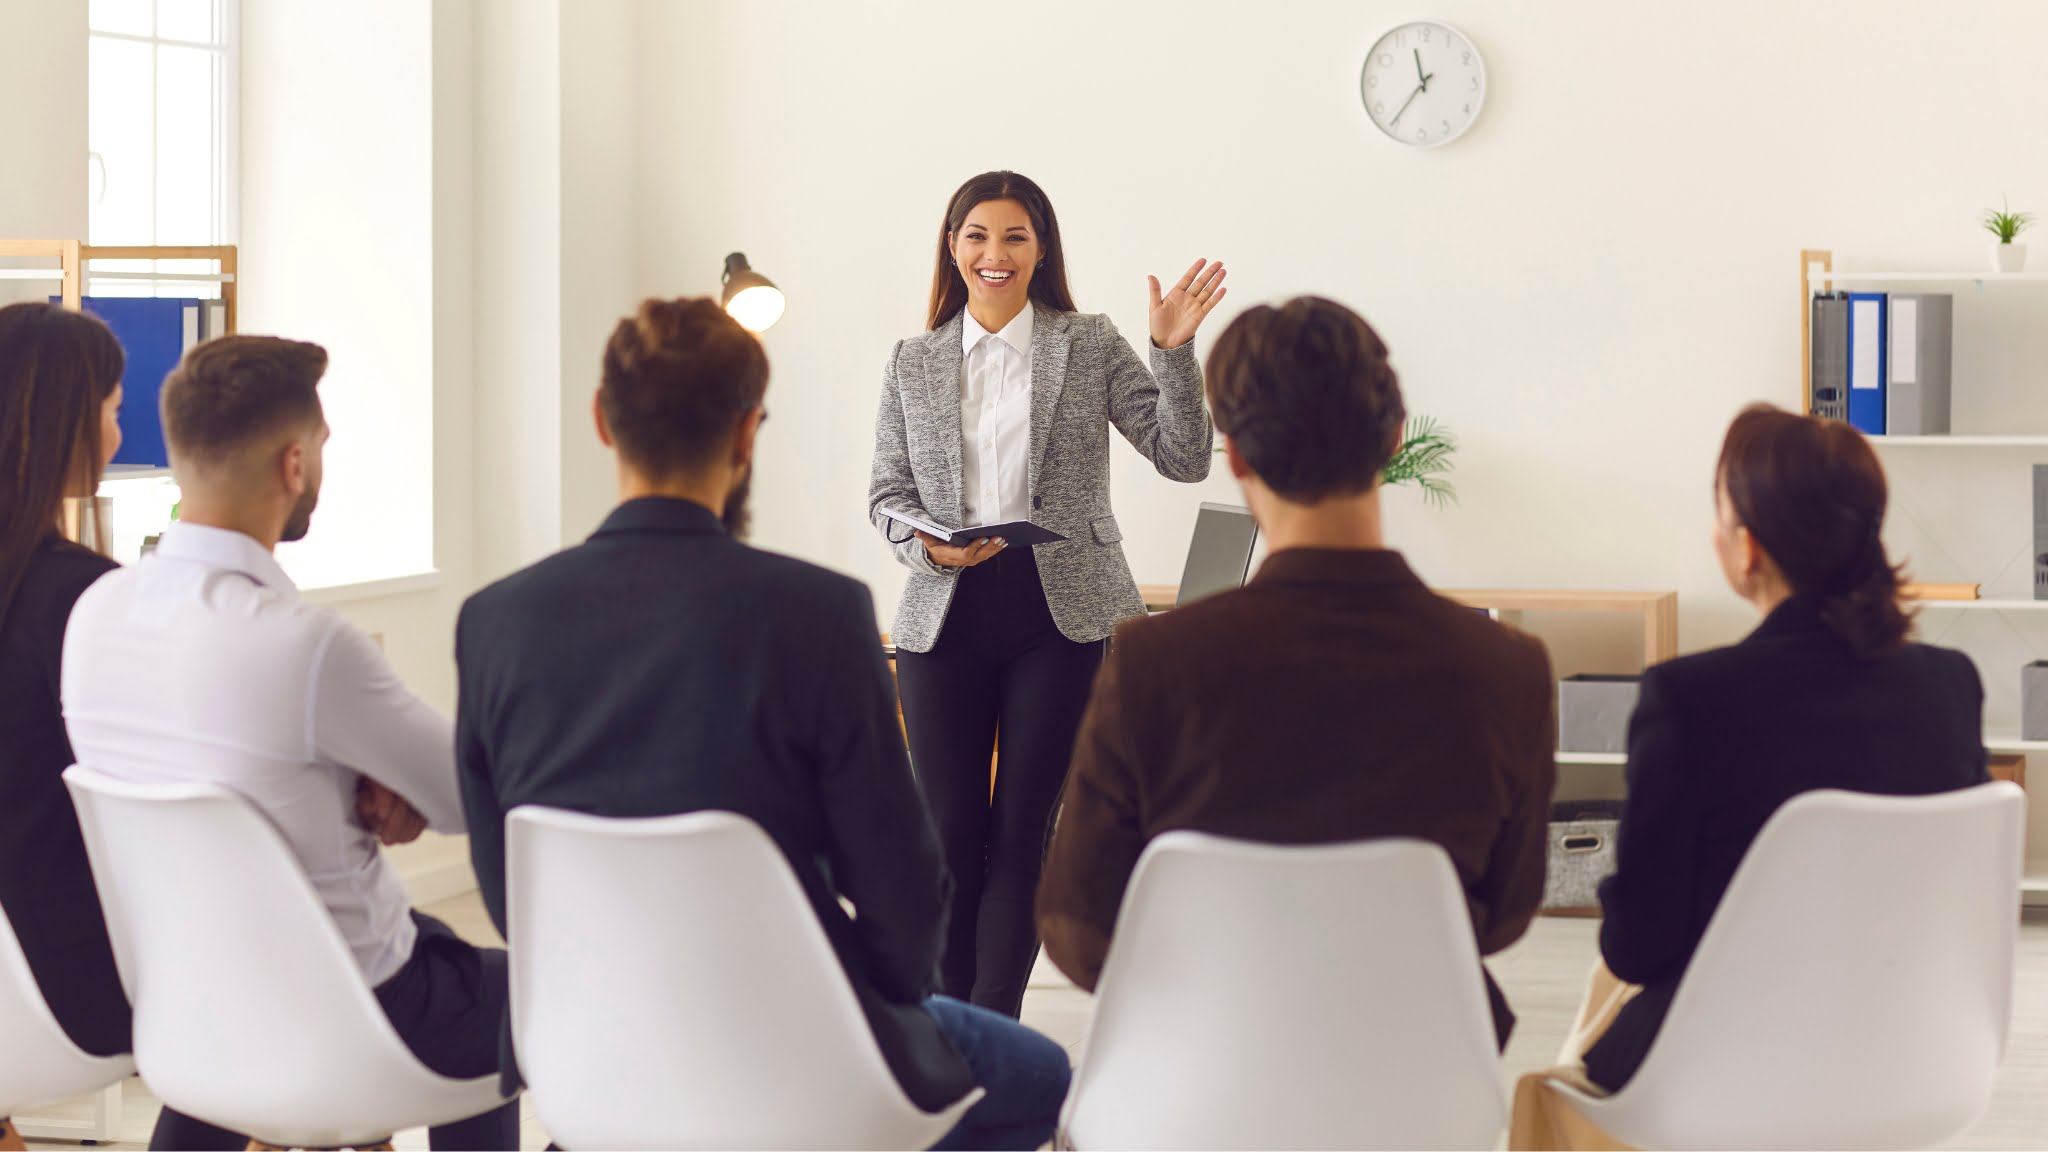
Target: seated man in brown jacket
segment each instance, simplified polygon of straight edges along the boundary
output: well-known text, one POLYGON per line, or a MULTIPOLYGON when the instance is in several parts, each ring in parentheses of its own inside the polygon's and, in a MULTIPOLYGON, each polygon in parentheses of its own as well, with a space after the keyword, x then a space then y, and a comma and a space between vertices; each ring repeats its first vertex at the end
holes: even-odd
MULTIPOLYGON (((1038 898, 1039 925, 1049 956, 1081 987, 1094 990, 1126 887, 1146 842, 1165 831, 1185 829, 1269 843, 1312 844, 1398 836, 1424 838, 1445 847, 1467 892, 1480 951, 1494 954, 1521 936, 1539 905, 1544 883, 1548 815, 1554 780, 1554 690, 1547 652, 1539 642, 1430 591, 1382 538, 1379 475, 1400 439, 1405 407, 1383 343, 1359 316, 1333 301, 1308 297, 1247 311, 1222 334, 1210 358, 1206 388, 1229 463, 1269 544, 1270 556, 1247 586, 1118 630, 1083 723, 1038 898)), ((1486 984, 1503 1046, 1514 1017, 1489 976, 1486 984)))

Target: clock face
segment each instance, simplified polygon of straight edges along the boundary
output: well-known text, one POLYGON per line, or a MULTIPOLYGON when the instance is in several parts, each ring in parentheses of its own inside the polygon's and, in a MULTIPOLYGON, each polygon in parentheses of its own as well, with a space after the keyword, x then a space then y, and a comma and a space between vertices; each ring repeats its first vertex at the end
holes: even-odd
POLYGON ((1384 34, 1370 50, 1362 70, 1361 87, 1364 106, 1372 122, 1396 142, 1419 147, 1435 147, 1461 136, 1476 120, 1486 96, 1486 73, 1481 55, 1470 39, 1447 25, 1427 20, 1402 24, 1384 34))

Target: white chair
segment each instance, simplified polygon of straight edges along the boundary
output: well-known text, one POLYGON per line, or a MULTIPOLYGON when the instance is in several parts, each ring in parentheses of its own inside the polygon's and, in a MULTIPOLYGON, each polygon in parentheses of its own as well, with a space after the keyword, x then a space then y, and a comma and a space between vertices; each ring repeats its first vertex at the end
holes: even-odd
POLYGON ((111 1139, 118 1135, 120 1083, 135 1072, 131 1056, 95 1057, 81 1050, 71 1041, 44 1000, 8 917, 0 910, 0 1038, 0 1118, 12 1117, 16 1130, 28 1137, 67 1139, 111 1139), (23 1111, 90 1094, 100 1094, 95 1122, 32 1120, 21 1115, 23 1111))
POLYGON ((508 820, 508 912, 514 1034, 522 1072, 539 1118, 551 1136, 568 1148, 924 1148, 943 1136, 981 1095, 980 1090, 938 1113, 924 1113, 907 1098, 888 1069, 822 926, 778 848, 756 824, 730 812, 708 811, 645 819, 611 819, 531 806, 514 809, 508 820))
POLYGON ((247 802, 226 790, 201 784, 138 785, 77 765, 64 773, 79 815, 121 976, 134 1010, 135 1061, 148 1085, 165 1103, 190 1115, 280 1147, 374 1146, 402 1129, 445 1123, 482 1113, 502 1103, 495 1076, 462 1081, 436 1075, 418 1062, 391 1027, 329 915, 275 828, 247 802))
POLYGON ((1094 1025, 1061 1121, 1065 1138, 1076 1148, 1213 1149, 1270 1148, 1493 1148, 1508 1119, 1505 1086, 1465 895, 1442 848, 1419 840, 1391 839, 1322 846, 1265 846, 1187 831, 1156 837, 1136 866, 1100 983, 1094 1025))
POLYGON ((2026 813, 2024 793, 2005 782, 1935 796, 1900 799, 1823 790, 1798 796, 1775 813, 1745 857, 1683 978, 1659 1034, 1638 1072, 1619 1093, 1599 1099, 1552 1080, 1566 1101, 1616 1139, 1639 1147, 1746 1149, 1924 1149, 1954 1139, 1978 1119, 1989 1104, 2009 1027, 2026 813))

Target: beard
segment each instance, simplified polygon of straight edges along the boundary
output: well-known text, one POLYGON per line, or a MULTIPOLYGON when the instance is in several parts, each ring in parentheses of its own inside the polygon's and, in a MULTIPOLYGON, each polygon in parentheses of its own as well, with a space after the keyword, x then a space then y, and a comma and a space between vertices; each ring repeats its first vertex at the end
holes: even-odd
POLYGON ((747 538, 751 525, 751 512, 749 503, 751 479, 751 464, 739 479, 728 495, 721 517, 724 526, 733 538, 743 540, 747 538))
POLYGON ((299 499, 294 506, 280 535, 280 542, 295 542, 303 539, 309 534, 311 518, 318 502, 318 489, 309 488, 299 499))

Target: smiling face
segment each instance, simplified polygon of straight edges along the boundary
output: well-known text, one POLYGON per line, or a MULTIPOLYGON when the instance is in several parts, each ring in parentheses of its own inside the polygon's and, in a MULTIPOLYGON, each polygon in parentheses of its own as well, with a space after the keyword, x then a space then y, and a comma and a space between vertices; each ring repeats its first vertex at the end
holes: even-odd
POLYGON ((951 235, 951 252, 978 318, 984 313, 1007 317, 1016 315, 1028 304, 1031 279, 1044 256, 1044 248, 1025 207, 1015 200, 1001 199, 982 202, 970 210, 961 226, 951 235))

